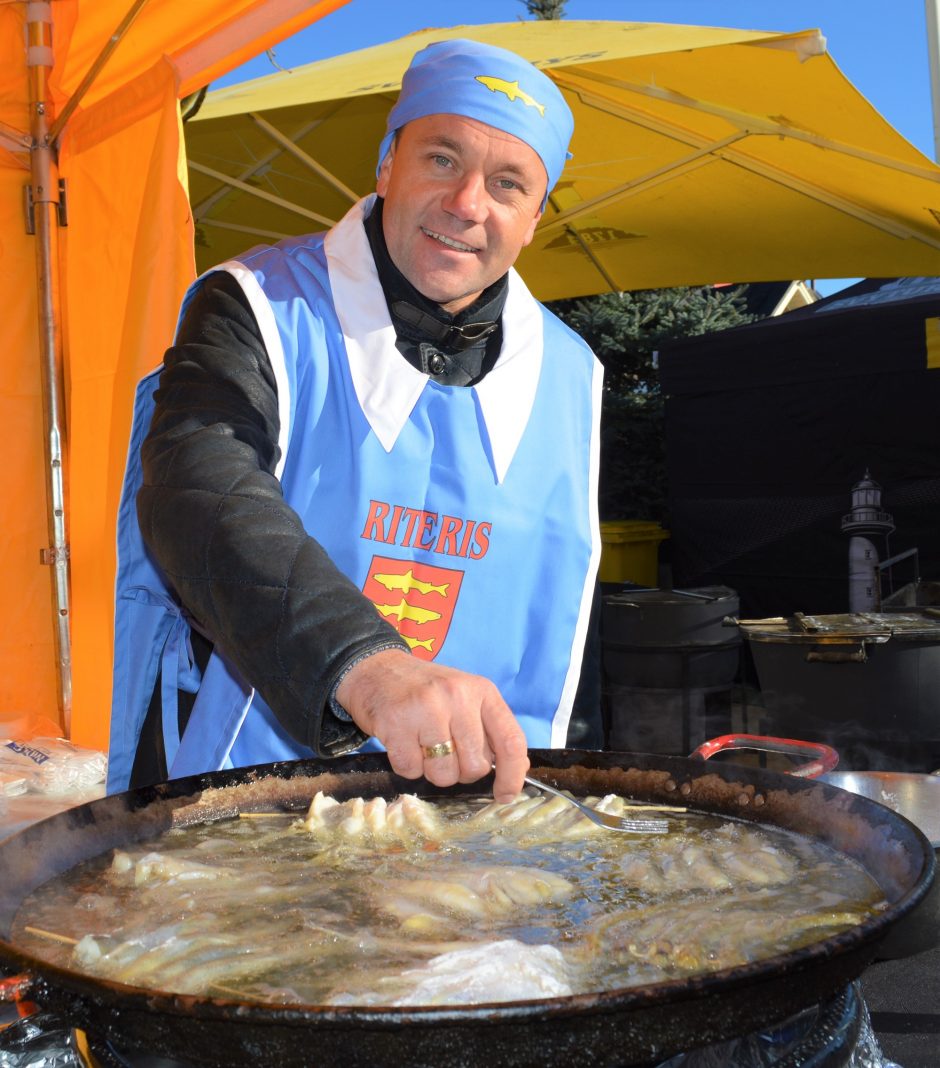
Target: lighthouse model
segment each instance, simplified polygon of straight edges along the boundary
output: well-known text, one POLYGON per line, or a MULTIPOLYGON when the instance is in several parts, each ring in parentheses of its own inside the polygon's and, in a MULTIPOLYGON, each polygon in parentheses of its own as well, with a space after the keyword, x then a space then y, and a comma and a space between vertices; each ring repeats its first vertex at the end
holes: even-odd
POLYGON ((849 552, 849 611, 853 613, 877 611, 880 607, 880 593, 879 552, 871 538, 879 536, 885 538, 895 529, 893 517, 881 509, 881 486, 872 480, 867 469, 864 476, 852 489, 852 510, 842 518, 841 531, 850 535, 849 552))

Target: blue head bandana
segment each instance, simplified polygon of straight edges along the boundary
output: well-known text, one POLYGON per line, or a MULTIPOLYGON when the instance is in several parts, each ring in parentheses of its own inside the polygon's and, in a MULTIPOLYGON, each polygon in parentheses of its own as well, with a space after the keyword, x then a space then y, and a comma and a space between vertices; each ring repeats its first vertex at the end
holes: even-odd
POLYGON ((546 196, 556 183, 570 154, 568 148, 574 125, 572 114, 560 91, 548 77, 520 56, 501 48, 466 39, 456 39, 433 43, 416 54, 404 76, 399 97, 388 116, 386 132, 379 150, 379 167, 387 154, 396 131, 412 120, 434 114, 454 114, 474 119, 515 136, 531 147, 541 159, 548 177, 546 196))

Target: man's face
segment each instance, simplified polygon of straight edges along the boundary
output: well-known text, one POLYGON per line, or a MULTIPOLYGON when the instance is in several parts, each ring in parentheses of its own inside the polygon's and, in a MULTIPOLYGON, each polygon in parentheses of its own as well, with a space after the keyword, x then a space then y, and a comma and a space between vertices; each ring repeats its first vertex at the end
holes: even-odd
POLYGON ((405 125, 381 165, 376 191, 385 198, 383 226, 388 251, 394 264, 419 292, 453 314, 470 305, 485 288, 502 276, 532 239, 539 218, 547 182, 545 170, 537 153, 520 139, 473 119, 447 114, 422 117, 405 125))

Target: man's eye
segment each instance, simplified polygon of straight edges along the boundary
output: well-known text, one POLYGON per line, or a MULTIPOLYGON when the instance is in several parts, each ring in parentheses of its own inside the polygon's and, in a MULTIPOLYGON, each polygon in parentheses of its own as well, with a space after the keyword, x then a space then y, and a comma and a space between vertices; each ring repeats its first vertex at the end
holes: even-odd
POLYGON ((448 157, 441 155, 435 155, 431 157, 435 164, 442 167, 448 167, 452 164, 448 157))
POLYGON ((500 189, 512 191, 520 188, 518 184, 514 180, 506 178, 497 179, 497 184, 500 189))

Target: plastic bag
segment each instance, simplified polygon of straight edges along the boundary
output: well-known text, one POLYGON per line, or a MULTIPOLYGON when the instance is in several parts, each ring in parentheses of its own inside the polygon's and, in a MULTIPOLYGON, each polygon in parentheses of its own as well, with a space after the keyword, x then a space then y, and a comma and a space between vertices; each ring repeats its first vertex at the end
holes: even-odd
POLYGON ((22 773, 7 771, 0 769, 0 797, 15 797, 21 795, 27 791, 29 785, 27 779, 22 773))
POLYGON ((87 788, 105 780, 107 768, 107 756, 102 752, 80 747, 65 739, 48 737, 37 737, 26 741, 0 738, 0 775, 24 778, 30 790, 51 795, 64 794, 87 788))
POLYGON ((736 1039, 680 1054, 660 1064, 657 1068, 769 1068, 786 1065, 839 1065, 843 1068, 902 1068, 894 1062, 885 1058, 871 1026, 869 1013, 862 996, 860 984, 856 981, 828 1004, 811 1007, 777 1026, 736 1039))
POLYGON ((76 1049, 74 1034, 70 1026, 57 1017, 47 1013, 40 1012, 22 1019, 0 1032, 0 1068, 83 1068, 87 1063, 76 1049))

